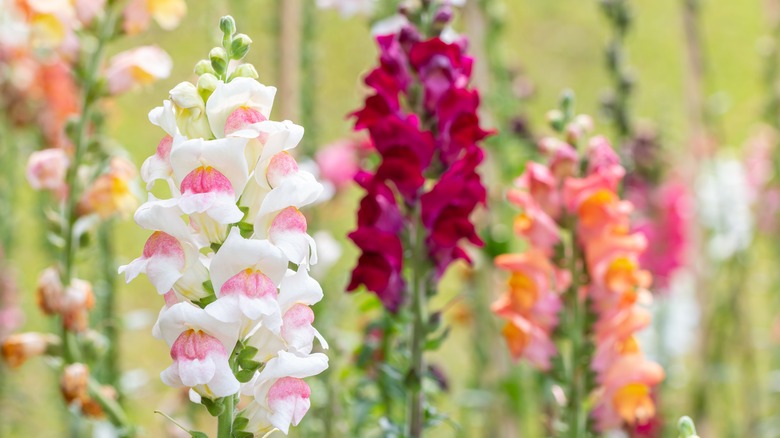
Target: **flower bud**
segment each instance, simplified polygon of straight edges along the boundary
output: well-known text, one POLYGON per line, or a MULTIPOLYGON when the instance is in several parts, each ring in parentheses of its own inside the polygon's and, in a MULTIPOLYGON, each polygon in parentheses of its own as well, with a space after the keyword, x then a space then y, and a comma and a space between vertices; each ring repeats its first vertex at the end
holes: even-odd
POLYGON ((204 60, 199 60, 194 69, 194 73, 199 76, 207 73, 215 75, 216 73, 211 65, 211 62, 208 60, 202 59, 204 60))
POLYGON ((88 398, 87 387, 88 389, 89 370, 87 366, 81 363, 76 363, 68 365, 64 369, 60 381, 60 388, 65 402, 69 405, 76 401, 82 402, 88 398))
POLYGON ((247 35, 243 34, 237 34, 233 39, 230 46, 230 54, 232 59, 240 60, 246 55, 251 45, 252 41, 247 35))
POLYGON ((209 139, 214 137, 211 130, 206 114, 205 107, 205 103, 196 86, 189 82, 182 82, 170 91, 170 96, 175 107, 176 119, 179 130, 186 136, 190 138, 202 138, 209 139))
POLYGON ((62 304, 64 288, 61 282, 59 272, 53 267, 49 267, 42 272, 38 280, 37 293, 37 302, 40 309, 45 315, 53 315, 59 313, 62 304))
POLYGON ((88 312, 94 307, 95 299, 91 285, 88 281, 77 279, 73 279, 65 291, 64 298, 61 311, 65 328, 70 331, 78 332, 82 332, 86 331, 88 324, 88 312))
POLYGON ((6 338, 2 345, 2 355, 5 361, 12 367, 19 367, 30 358, 44 354, 49 347, 58 343, 58 339, 52 335, 34 332, 26 332, 28 333, 15 334, 6 338))
POLYGON ((219 83, 219 79, 214 75, 210 73, 206 73, 201 75, 197 83, 197 87, 199 94, 206 100, 211 94, 217 87, 219 83))
POLYGON ((235 21, 232 16, 227 16, 221 17, 219 25, 220 29, 223 33, 223 34, 232 36, 236 31, 236 25, 235 21))
POLYGON ((559 132, 564 129, 564 120, 565 118, 563 113, 559 110, 551 110, 546 114, 546 118, 551 127, 555 130, 559 132))
POLYGON ((240 64, 236 69, 231 76, 231 79, 237 77, 245 77, 255 79, 257 79, 259 76, 258 72, 252 64, 240 64))
POLYGON ((224 48, 216 47, 210 51, 209 56, 210 61, 211 65, 215 72, 219 75, 224 75, 227 70, 228 55, 224 48))

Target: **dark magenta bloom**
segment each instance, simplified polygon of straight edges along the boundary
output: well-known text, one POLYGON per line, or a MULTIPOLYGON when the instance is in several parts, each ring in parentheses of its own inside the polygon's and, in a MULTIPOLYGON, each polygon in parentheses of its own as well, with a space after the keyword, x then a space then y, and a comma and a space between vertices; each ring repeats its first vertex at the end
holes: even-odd
POLYGON ((377 295, 388 310, 395 312, 400 308, 407 292, 403 274, 404 236, 410 235, 410 226, 417 221, 422 223, 427 254, 439 278, 452 262, 459 259, 470 261, 461 243, 467 241, 475 245, 482 245, 470 216, 478 205, 485 203, 486 191, 476 170, 484 156, 478 143, 491 133, 480 128, 478 112, 480 101, 478 91, 467 88, 474 60, 465 55, 465 40, 449 44, 436 37, 423 42, 415 27, 407 26, 397 33, 378 37, 380 64, 365 77, 365 83, 376 93, 366 98, 364 108, 353 113, 356 130, 366 129, 380 160, 374 172, 361 171, 355 179, 366 191, 358 212, 358 228, 348 236, 362 252, 348 288, 351 292, 362 285, 377 295))

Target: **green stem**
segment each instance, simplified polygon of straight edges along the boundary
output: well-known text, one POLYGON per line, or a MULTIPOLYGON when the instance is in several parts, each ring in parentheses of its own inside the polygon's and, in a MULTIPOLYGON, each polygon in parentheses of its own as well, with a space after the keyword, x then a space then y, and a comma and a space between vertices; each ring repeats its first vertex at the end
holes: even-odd
POLYGON ((427 297, 426 248, 424 242, 424 229, 419 219, 419 214, 415 214, 415 224, 411 231, 411 240, 415 243, 412 248, 415 259, 412 269, 413 273, 411 305, 412 319, 412 327, 410 335, 411 355, 411 366, 409 400, 408 437, 413 438, 418 438, 422 436, 424 425, 424 403, 423 380, 425 369, 423 354, 423 343, 427 334, 427 297))
POLYGON ((583 360, 582 355, 582 348, 584 332, 584 317, 579 295, 580 268, 579 261, 581 256, 577 242, 577 234, 575 230, 576 225, 572 225, 570 257, 568 269, 572 277, 572 281, 569 291, 572 327, 569 334, 572 343, 570 352, 569 397, 567 407, 568 435, 573 438, 580 438, 585 436, 585 424, 582 407, 582 402, 584 390, 584 374, 588 371, 582 369, 583 360))
POLYGON ((97 46, 89 58, 83 78, 81 102, 81 108, 82 112, 76 126, 76 137, 74 141, 74 151, 73 160, 67 171, 66 182, 69 192, 64 211, 65 227, 65 245, 63 255, 63 284, 69 284, 72 277, 75 261, 76 243, 74 239, 74 229, 77 218, 77 205, 80 193, 77 186, 78 178, 78 170, 84 157, 90 139, 88 132, 95 104, 97 100, 96 86, 100 68, 104 57, 106 44, 112 37, 115 27, 118 11, 116 7, 109 7, 97 38, 97 46))
POLYGON ((122 438, 131 437, 134 435, 132 428, 122 408, 116 400, 106 396, 103 392, 99 383, 93 379, 88 380, 88 390, 90 397, 98 403, 110 421, 117 430, 118 436, 122 438))
MULTIPOLYGON (((224 404, 224 409, 218 417, 218 423, 217 438, 232 438, 233 433, 232 426, 233 428, 235 405, 235 395, 231 395, 223 398, 224 404)), ((234 350, 229 361, 230 367, 234 374, 238 371, 237 352, 234 350)))
POLYGON ((102 266, 103 280, 103 294, 101 304, 100 320, 98 324, 102 329, 107 341, 107 351, 103 365, 104 381, 118 389, 120 373, 119 368, 119 341, 118 318, 116 312, 117 303, 116 288, 116 270, 114 261, 113 234, 113 221, 109 220, 101 224, 98 233, 98 243, 102 266))

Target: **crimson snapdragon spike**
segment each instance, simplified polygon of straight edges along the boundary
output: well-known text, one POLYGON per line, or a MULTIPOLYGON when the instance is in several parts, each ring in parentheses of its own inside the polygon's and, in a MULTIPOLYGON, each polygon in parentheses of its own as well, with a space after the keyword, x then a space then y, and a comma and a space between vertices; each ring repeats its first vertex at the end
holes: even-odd
POLYGON ((356 130, 367 129, 381 162, 373 172, 363 171, 355 179, 366 191, 358 213, 358 229, 349 236, 362 252, 348 289, 352 291, 363 285, 378 296, 389 311, 397 312, 404 299, 405 283, 401 277, 403 261, 400 255, 402 230, 409 225, 410 212, 421 216, 429 259, 436 268, 437 279, 455 259, 470 260, 460 243, 465 240, 482 245, 469 216, 477 206, 485 203, 486 191, 476 170, 485 155, 478 143, 490 134, 478 125, 479 92, 468 87, 473 59, 465 54, 466 38, 447 43, 438 36, 425 40, 417 27, 409 23, 395 33, 377 37, 380 64, 366 76, 365 83, 375 92, 365 100, 364 108, 353 113, 356 130))
POLYGON ((400 351, 408 350, 409 368, 405 380, 408 395, 407 436, 419 437, 424 426, 422 380, 430 371, 423 361, 423 349, 435 325, 434 318, 429 318, 428 298, 435 293, 438 281, 451 263, 460 259, 471 262, 466 250, 466 244, 482 245, 471 216, 477 207, 486 202, 486 190, 476 169, 485 157, 479 143, 491 133, 481 128, 477 113, 480 103, 479 93, 468 86, 474 61, 466 53, 466 38, 446 39, 442 31, 453 14, 448 3, 424 2, 420 11, 405 11, 408 20, 393 33, 378 36, 379 65, 367 74, 365 82, 373 93, 366 98, 364 107, 353 113, 356 130, 367 130, 379 161, 373 170, 363 169, 354 179, 366 192, 358 211, 358 227, 348 236, 362 251, 347 290, 355 292, 361 285, 378 296, 390 316, 409 313, 411 318, 398 318, 408 331, 409 340, 400 351))

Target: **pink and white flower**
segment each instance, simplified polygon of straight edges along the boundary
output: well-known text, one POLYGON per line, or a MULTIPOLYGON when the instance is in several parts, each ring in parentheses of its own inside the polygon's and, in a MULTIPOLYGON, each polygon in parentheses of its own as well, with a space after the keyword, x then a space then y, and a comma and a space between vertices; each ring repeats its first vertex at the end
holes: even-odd
POLYGON ((165 340, 171 348, 171 356, 174 361, 172 365, 161 373, 161 379, 168 385, 176 387, 190 387, 202 396, 213 399, 237 393, 240 388, 240 384, 230 368, 228 360, 238 339, 238 326, 234 324, 226 324, 211 317, 203 310, 189 303, 181 302, 163 311, 159 320, 159 336, 165 340))
POLYGON ((137 87, 150 84, 157 80, 167 78, 170 74, 173 64, 169 55, 163 50, 156 46, 142 46, 122 52, 111 58, 105 74, 108 82, 109 92, 114 95, 121 94, 137 87))

